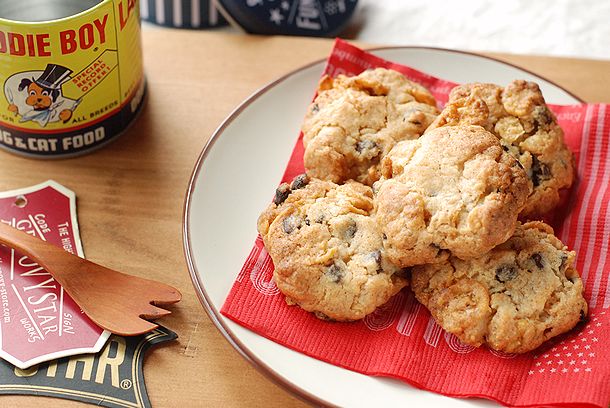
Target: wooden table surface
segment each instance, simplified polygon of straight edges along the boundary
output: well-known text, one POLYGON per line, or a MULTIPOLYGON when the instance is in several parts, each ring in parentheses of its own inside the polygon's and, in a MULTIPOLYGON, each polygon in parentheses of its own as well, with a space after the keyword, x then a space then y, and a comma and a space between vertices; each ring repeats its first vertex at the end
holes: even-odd
MULTIPOLYGON (((295 407, 306 405, 270 381, 242 358, 219 333, 201 307, 192 287, 183 252, 182 235, 183 202, 190 175, 200 151, 216 127, 239 103, 262 85, 302 65, 326 57, 332 47, 332 40, 279 37, 259 37, 225 33, 183 31, 144 26, 143 33, 145 67, 149 88, 148 101, 141 116, 125 135, 110 145, 92 154, 69 160, 41 161, 22 158, 0 151, 0 191, 33 185, 51 178, 76 192, 81 235, 87 257, 93 261, 138 275, 164 281, 181 289, 184 298, 161 323, 179 334, 178 340, 151 353, 145 363, 145 377, 152 405, 157 407, 242 406, 295 407)), ((522 66, 555 82, 589 102, 610 102, 610 61, 602 61, 493 54, 497 58, 522 66)), ((74 402, 38 397, 1 396, 0 406, 40 406, 69 407, 83 405, 74 402)))

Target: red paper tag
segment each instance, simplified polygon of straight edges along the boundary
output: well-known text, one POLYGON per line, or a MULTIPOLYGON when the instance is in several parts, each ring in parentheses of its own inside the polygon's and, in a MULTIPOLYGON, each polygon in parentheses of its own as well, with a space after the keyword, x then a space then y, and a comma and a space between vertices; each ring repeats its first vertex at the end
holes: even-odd
MULTIPOLYGON (((476 348, 460 343, 456 337, 443 331, 425 308, 416 301, 408 288, 361 321, 352 323, 330 323, 322 321, 297 307, 289 307, 272 280, 273 264, 259 236, 221 310, 227 317, 259 334, 287 347, 327 362, 365 374, 399 378, 418 387, 451 396, 488 398, 512 406, 568 405, 573 406, 589 405, 607 408, 610 401, 610 367, 607 346, 610 342, 610 188, 610 106, 601 104, 550 106, 565 132, 566 143, 575 155, 579 179, 568 195, 566 203, 551 216, 556 234, 570 248, 577 252, 576 266, 585 284, 585 296, 590 305, 589 321, 566 334, 548 342, 534 352, 521 355, 499 353, 483 347, 476 348)), ((368 68, 381 67, 394 69, 429 88, 440 103, 446 102, 454 83, 427 75, 409 67, 389 62, 338 39, 327 63, 325 73, 333 75, 341 73, 355 75, 368 68)), ((304 171, 302 142, 299 137, 283 178, 286 182, 304 171)))
MULTIPOLYGON (((27 257, 3 245, 0 249, 0 300, 2 313, 0 317, 0 357, 22 369, 46 361, 70 355, 98 352, 111 334, 96 326, 80 309, 51 275, 27 257)), ((0 193, 0 221, 60 247, 67 251, 84 257, 77 224, 75 194, 52 180, 41 184, 23 189, 0 193)))

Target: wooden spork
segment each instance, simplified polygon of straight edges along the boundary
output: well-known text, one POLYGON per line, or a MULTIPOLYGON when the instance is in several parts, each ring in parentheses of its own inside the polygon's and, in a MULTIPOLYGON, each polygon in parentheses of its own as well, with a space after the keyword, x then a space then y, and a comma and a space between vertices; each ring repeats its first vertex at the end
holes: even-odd
POLYGON ((113 333, 125 336, 134 336, 149 332, 159 326, 144 319, 156 319, 167 315, 172 312, 155 306, 172 304, 181 301, 181 294, 177 289, 162 283, 125 274, 102 266, 67 252, 47 242, 0 222, 0 242, 29 257, 50 273, 92 321, 101 327, 113 333))

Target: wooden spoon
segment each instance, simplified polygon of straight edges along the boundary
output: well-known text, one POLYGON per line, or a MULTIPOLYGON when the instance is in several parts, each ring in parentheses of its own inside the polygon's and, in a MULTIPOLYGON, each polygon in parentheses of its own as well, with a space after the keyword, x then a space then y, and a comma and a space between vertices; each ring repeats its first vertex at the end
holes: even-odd
POLYGON ((172 312, 153 306, 172 304, 181 301, 181 294, 177 289, 165 284, 115 271, 69 253, 49 243, 0 222, 0 243, 11 247, 28 256, 51 274, 91 320, 101 327, 113 333, 125 336, 136 336, 153 330, 159 326, 144 319, 156 319, 167 315, 172 312))

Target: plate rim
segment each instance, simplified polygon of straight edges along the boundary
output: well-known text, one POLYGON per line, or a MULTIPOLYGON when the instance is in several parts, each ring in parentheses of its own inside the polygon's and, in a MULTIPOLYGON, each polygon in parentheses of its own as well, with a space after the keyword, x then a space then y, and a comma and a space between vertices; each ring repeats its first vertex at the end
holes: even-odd
MULTIPOLYGON (((214 144, 220 137, 227 127, 249 106, 265 93, 290 77, 316 65, 325 62, 328 58, 320 58, 290 71, 264 85, 252 93, 235 108, 229 114, 214 131, 204 146, 197 159, 190 176, 184 200, 182 219, 182 229, 183 249, 190 277, 198 299, 206 313, 216 328, 228 343, 247 361, 260 373, 277 385, 304 402, 318 406, 335 406, 305 390, 279 374, 263 361, 254 355, 221 319, 220 313, 214 306, 207 292, 204 287, 194 260, 189 223, 192 195, 204 161, 214 144)), ((586 103, 582 98, 553 81, 539 74, 515 64, 490 56, 475 52, 428 46, 383 46, 362 48, 368 52, 401 49, 421 49, 468 55, 494 61, 515 68, 542 79, 560 89, 581 103, 586 103)))

